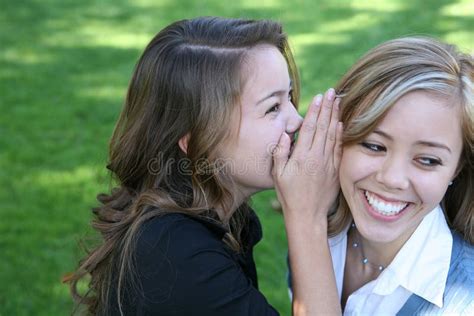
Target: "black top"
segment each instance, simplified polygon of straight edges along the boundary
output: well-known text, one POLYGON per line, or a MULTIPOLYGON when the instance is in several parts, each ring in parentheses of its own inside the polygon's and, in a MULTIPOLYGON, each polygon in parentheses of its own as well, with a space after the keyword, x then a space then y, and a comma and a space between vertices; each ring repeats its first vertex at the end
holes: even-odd
MULTIPOLYGON (((138 238, 134 270, 137 282, 135 291, 127 290, 122 303, 122 310, 125 315, 181 315, 185 316, 196 315, 223 315, 227 316, 238 315, 279 315, 258 290, 257 274, 253 257, 253 247, 262 237, 261 225, 255 213, 251 209, 246 227, 242 234, 242 241, 244 245, 244 252, 236 253, 226 246, 222 239, 226 231, 220 224, 209 219, 192 217, 181 214, 168 214, 151 220, 145 224, 142 232, 138 238)), ((116 295, 111 301, 117 302, 116 295)), ((111 310, 118 311, 115 305, 111 310)))

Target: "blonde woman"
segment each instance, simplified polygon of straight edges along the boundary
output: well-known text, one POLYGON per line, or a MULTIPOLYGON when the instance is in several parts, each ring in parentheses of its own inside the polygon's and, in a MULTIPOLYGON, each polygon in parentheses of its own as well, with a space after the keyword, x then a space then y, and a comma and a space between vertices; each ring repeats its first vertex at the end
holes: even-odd
POLYGON ((474 102, 473 91, 474 67, 472 57, 458 52, 454 47, 430 38, 412 37, 388 41, 370 51, 357 62, 342 79, 336 89, 341 96, 341 120, 344 124, 343 149, 339 175, 342 193, 337 210, 328 216, 329 241, 339 297, 345 315, 405 315, 430 314, 474 315, 474 202, 473 155, 474 137, 474 102))

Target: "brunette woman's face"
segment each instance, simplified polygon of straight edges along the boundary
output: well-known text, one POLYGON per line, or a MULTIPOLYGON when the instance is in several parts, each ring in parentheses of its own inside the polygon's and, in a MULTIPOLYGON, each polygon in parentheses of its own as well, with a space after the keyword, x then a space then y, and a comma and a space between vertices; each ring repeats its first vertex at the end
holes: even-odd
POLYGON ((256 192, 274 187, 271 173, 272 165, 272 151, 283 133, 288 133, 292 139, 302 123, 302 119, 291 101, 290 95, 291 89, 291 83, 286 60, 276 47, 266 45, 262 45, 250 51, 244 66, 245 84, 240 98, 241 102, 240 107, 233 116, 230 128, 238 131, 223 146, 220 155, 227 163, 228 171, 245 198, 256 192))
POLYGON ((406 94, 396 102, 373 132, 359 143, 344 147, 340 170, 341 189, 349 206, 358 230, 369 241, 385 243, 395 243, 400 246, 408 239, 424 217, 439 204, 456 172, 462 148, 462 133, 460 125, 460 107, 426 92, 418 91, 406 94))

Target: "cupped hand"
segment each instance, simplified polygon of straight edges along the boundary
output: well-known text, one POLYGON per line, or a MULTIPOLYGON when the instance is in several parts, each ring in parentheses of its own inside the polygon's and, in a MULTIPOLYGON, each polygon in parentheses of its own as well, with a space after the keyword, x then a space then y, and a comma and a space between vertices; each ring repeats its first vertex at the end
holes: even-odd
POLYGON ((336 98, 334 89, 329 89, 324 96, 318 95, 313 99, 298 134, 298 138, 294 149, 290 153, 291 141, 289 135, 285 133, 282 134, 273 154, 273 168, 272 172, 276 191, 282 207, 285 220, 290 219, 325 222, 330 208, 333 204, 339 192, 338 172, 342 151, 341 139, 342 135, 342 124, 339 120, 339 98, 336 98))

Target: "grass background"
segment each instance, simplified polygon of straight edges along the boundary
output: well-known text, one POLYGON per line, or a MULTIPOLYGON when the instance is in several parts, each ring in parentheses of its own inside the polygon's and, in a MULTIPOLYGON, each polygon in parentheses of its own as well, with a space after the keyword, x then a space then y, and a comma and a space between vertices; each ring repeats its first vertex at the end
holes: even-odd
MULTIPOLYGON (((67 287, 60 283, 61 276, 73 270, 81 254, 77 242, 92 233, 88 225, 91 218, 90 208, 95 205, 95 195, 110 188, 109 178, 105 170, 107 143, 120 110, 132 69, 142 50, 156 32, 174 20, 204 15, 275 19, 282 22, 289 36, 302 77, 302 102, 300 110, 303 114, 312 95, 334 85, 338 79, 363 52, 385 40, 404 35, 422 34, 435 36, 458 45, 466 52, 474 53, 474 2, 467 0, 406 0, 351 1, 347 0, 246 0, 238 1, 142 0, 136 1, 114 0, 0 0, 0 315, 66 315, 71 313, 72 304, 67 287)), ((286 244, 283 223, 279 214, 271 210, 270 203, 275 194, 269 190, 254 197, 254 205, 260 215, 264 228, 264 239, 255 250, 261 287, 270 302, 284 315, 290 314, 285 282, 285 266, 286 244)))

